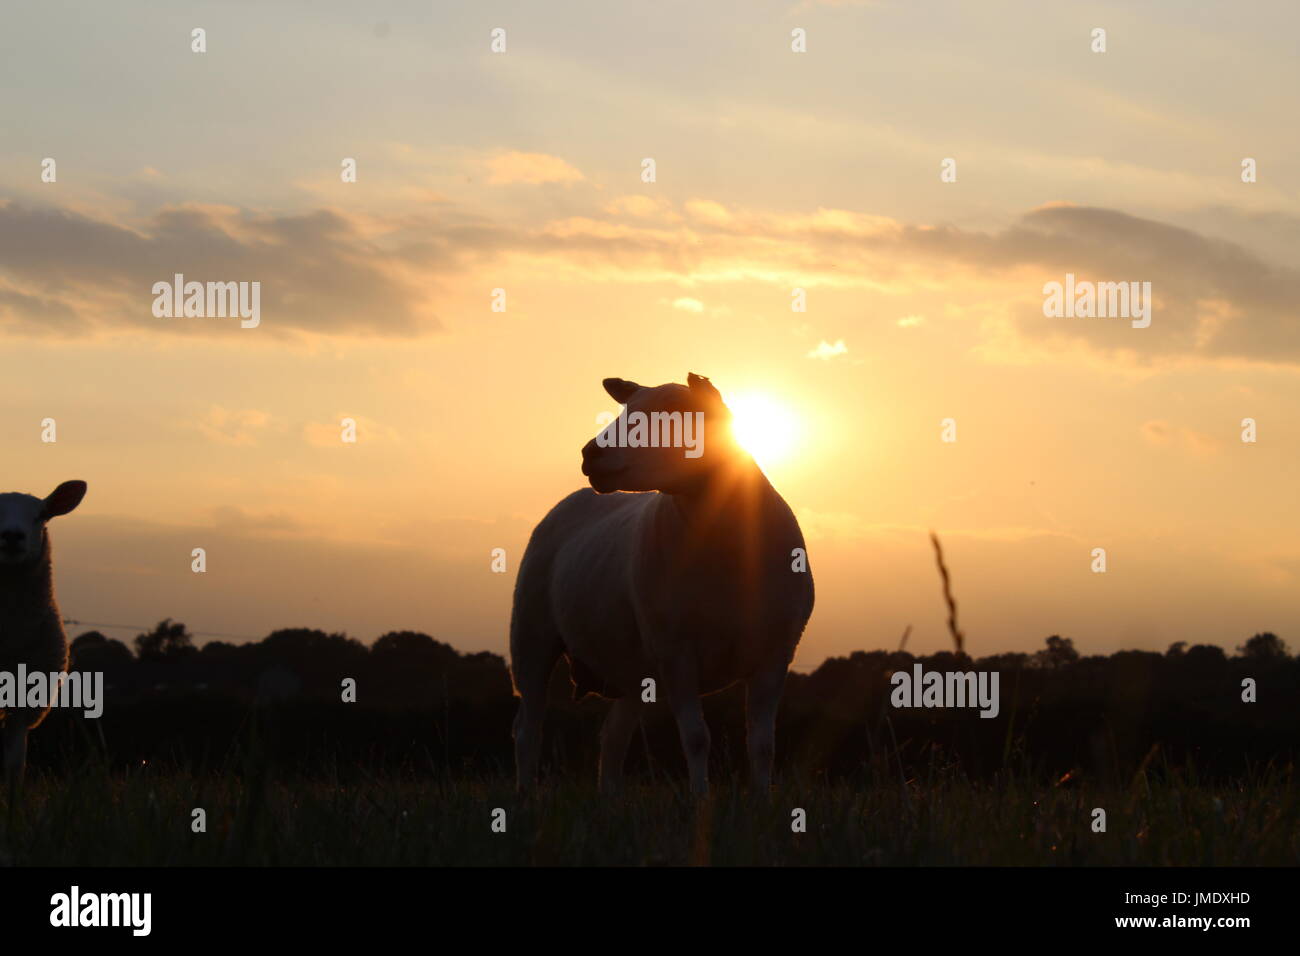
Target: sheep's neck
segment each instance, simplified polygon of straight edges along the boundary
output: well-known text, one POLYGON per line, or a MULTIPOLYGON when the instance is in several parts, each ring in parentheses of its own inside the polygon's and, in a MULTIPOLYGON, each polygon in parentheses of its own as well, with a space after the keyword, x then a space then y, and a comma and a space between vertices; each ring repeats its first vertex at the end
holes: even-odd
POLYGON ((52 562, 47 554, 42 560, 32 567, 13 570, 8 569, 0 570, 0 607, 11 608, 19 608, 34 605, 45 607, 52 605, 54 601, 52 578, 52 562))
POLYGON ((761 535, 770 508, 779 498, 766 477, 752 461, 745 461, 721 470, 689 491, 669 495, 684 532, 685 543, 693 548, 753 550, 756 536, 761 535))

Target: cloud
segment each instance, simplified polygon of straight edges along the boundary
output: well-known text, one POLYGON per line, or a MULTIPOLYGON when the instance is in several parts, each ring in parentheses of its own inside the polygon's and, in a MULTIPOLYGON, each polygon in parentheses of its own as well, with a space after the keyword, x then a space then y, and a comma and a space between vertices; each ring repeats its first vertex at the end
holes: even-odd
POLYGON ((1134 329, 1123 319, 1047 319, 1041 314, 1042 294, 1036 294, 1020 307, 1014 321, 1017 332, 1028 339, 1068 338, 1105 350, 1122 351, 1140 358, 1186 357, 1300 363, 1300 328, 1296 313, 1300 297, 1300 271, 1269 264, 1236 244, 1163 223, 1142 219, 1112 210, 1085 207, 1053 206, 1034 210, 983 250, 966 251, 993 266, 1021 263, 1035 267, 1046 281, 1063 281, 1066 271, 1075 274, 1077 280, 1150 282, 1155 309, 1149 329, 1134 329))
MULTIPOLYGON (((955 315, 1006 352, 1079 351, 1141 363, 1188 360, 1300 364, 1300 270, 1264 259, 1233 242, 1110 209, 1054 203, 1029 211, 1003 230, 989 233, 946 225, 911 224, 859 211, 822 208, 792 216, 691 199, 680 214, 662 198, 624 196, 558 220, 524 216, 500 224, 450 208, 367 215, 325 209, 284 216, 210 204, 165 207, 142 225, 126 226, 57 209, 0 202, 0 332, 67 337, 101 329, 146 331, 152 334, 417 336, 439 328, 431 297, 451 282, 468 283, 475 267, 516 268, 557 281, 689 284, 763 282, 781 287, 871 291, 900 296, 942 291, 955 315), (221 319, 154 319, 151 285, 180 271, 191 279, 262 282, 261 325, 257 333, 221 319), (1044 283, 1063 281, 1066 272, 1092 282, 1150 281, 1155 311, 1149 328, 1136 329, 1125 319, 1047 318, 1042 313, 1044 283)), ((924 321, 918 314, 898 321, 903 328, 924 321)))
POLYGON ((608 280, 717 282, 764 281, 789 286, 871 289, 901 295, 941 288, 1000 303, 1005 322, 1023 346, 1072 349, 1078 345, 1147 362, 1183 358, 1300 364, 1300 270, 1269 263, 1236 243, 1109 209, 1055 203, 1029 211, 1001 232, 988 233, 942 225, 911 224, 848 210, 825 209, 794 216, 728 209, 725 216, 693 216, 689 224, 666 229, 573 216, 520 240, 535 254, 555 259, 586 277, 608 280), (1044 283, 1063 280, 1067 272, 1091 282, 1150 281, 1155 313, 1149 328, 1135 330, 1126 319, 1047 318, 1042 314, 1044 283))
POLYGON ((0 331, 30 335, 65 336, 103 330, 132 330, 156 335, 189 334, 257 336, 302 333, 410 336, 440 327, 430 308, 428 285, 419 281, 416 265, 450 267, 456 235, 454 227, 435 235, 403 236, 394 227, 387 236, 367 235, 362 220, 325 208, 297 215, 268 215, 232 207, 193 204, 163 208, 140 228, 102 221, 61 209, 0 200, 0 331), (261 324, 257 330, 240 329, 238 321, 216 318, 162 319, 152 316, 153 283, 170 280, 178 272, 191 281, 261 282, 261 324))
POLYGON ((557 182, 562 183, 576 182, 584 179, 582 173, 561 158, 539 153, 528 153, 514 151, 491 157, 486 161, 489 184, 529 184, 534 185, 557 182))
POLYGON ((361 445, 379 442, 387 443, 399 441, 400 436, 396 429, 359 415, 342 412, 336 414, 333 420, 322 423, 310 422, 303 426, 302 436, 308 445, 320 448, 350 448, 361 445), (343 441, 343 419, 351 419, 355 424, 356 444, 343 441))
POLYGON ((605 212, 611 215, 630 215, 638 218, 655 219, 672 222, 682 221, 682 216, 674 211, 671 202, 663 198, 634 194, 617 197, 607 203, 604 208, 605 212))
POLYGON ((219 505, 210 509, 213 527, 232 533, 254 534, 272 532, 297 532, 304 529, 302 523, 283 512, 274 512, 256 513, 235 505, 219 505))
POLYGON ((698 300, 693 298, 683 297, 675 300, 672 303, 673 308, 688 312, 701 313, 704 311, 704 304, 698 300))
POLYGON ((265 412, 255 409, 233 410, 214 404, 204 417, 193 424, 208 439, 217 443, 238 446, 248 446, 256 443, 256 433, 265 428, 270 422, 270 416, 265 412))
POLYGON ((1210 435, 1185 427, 1171 425, 1168 421, 1158 420, 1150 420, 1142 424, 1140 430, 1143 437, 1151 445, 1179 448, 1199 457, 1203 457, 1218 453, 1222 444, 1210 435))
POLYGON ((828 361, 837 356, 847 354, 849 350, 844 341, 841 338, 832 345, 824 340, 820 341, 817 346, 806 354, 807 358, 819 359, 828 361))
POLYGON ((732 220, 731 213, 720 203, 709 200, 690 200, 685 203, 683 208, 693 220, 716 226, 727 226, 732 220))
POLYGON ((925 320, 923 316, 919 315, 910 315, 899 318, 896 322, 896 325, 901 328, 913 328, 918 327, 923 324, 925 320))
POLYGON ((57 298, 23 292, 6 284, 0 278, 0 327, 20 334, 37 335, 41 334, 72 335, 85 331, 89 325, 72 303, 57 298))

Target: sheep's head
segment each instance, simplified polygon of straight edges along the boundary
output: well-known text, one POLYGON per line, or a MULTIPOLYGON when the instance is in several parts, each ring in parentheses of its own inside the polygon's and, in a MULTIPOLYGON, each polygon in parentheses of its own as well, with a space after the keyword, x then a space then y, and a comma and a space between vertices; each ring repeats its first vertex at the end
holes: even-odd
POLYGON ((79 505, 88 488, 84 481, 75 480, 62 483, 45 499, 21 493, 0 493, 0 569, 20 569, 33 566, 42 561, 48 553, 48 540, 44 526, 50 518, 69 513, 79 505))
POLYGON ((717 469, 734 460, 739 451, 730 430, 731 415, 717 389, 706 378, 691 373, 687 385, 672 383, 648 387, 618 378, 607 378, 602 383, 608 394, 624 406, 619 416, 582 448, 582 471, 598 494, 616 491, 654 491, 678 493, 691 489, 717 469))

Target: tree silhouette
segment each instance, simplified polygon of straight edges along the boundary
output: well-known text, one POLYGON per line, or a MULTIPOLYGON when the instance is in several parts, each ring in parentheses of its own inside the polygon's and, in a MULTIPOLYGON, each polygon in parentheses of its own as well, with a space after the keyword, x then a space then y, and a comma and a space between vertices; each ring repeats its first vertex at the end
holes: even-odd
POLYGON ((1040 666, 1052 669, 1056 669, 1079 661, 1079 655, 1071 639, 1054 635, 1046 638, 1046 649, 1038 652, 1034 657, 1040 666))
POLYGON ((1254 660, 1283 660, 1288 658, 1287 645, 1276 635, 1270 632, 1256 634, 1245 643, 1237 648, 1239 656, 1254 660))
POLYGON ((167 657, 176 657, 195 652, 191 636, 183 623, 175 622, 168 618, 157 624, 151 633, 137 635, 134 641, 138 655, 141 660, 158 660, 167 657))
POLYGON ((89 631, 80 635, 71 642, 70 651, 70 669, 75 670, 104 672, 111 678, 128 673, 136 661, 130 649, 121 641, 107 637, 99 631, 89 631))
MULTIPOLYGON (((1070 639, 1053 634, 1035 654, 1005 653, 974 659, 947 651, 918 656, 906 651, 872 650, 829 658, 809 674, 789 674, 782 703, 778 759, 790 768, 836 776, 931 766, 938 752, 978 777, 1025 760, 1059 773, 1076 766, 1102 775, 1136 768, 1157 742, 1173 766, 1194 758, 1198 772, 1232 774, 1242 761, 1292 763, 1300 758, 1300 661, 1274 633, 1254 634, 1231 659, 1220 646, 1174 641, 1166 652, 1125 650, 1106 656, 1081 656, 1070 639), (927 671, 989 671, 1001 674, 1002 706, 998 718, 982 720, 961 708, 891 708, 892 675, 919 664, 927 671), (1271 692, 1249 708, 1241 707, 1236 689, 1247 675, 1267 682, 1271 692), (1093 744, 1109 740, 1102 754, 1093 744)), ((255 725, 257 746, 286 771, 311 773, 403 767, 403 772, 497 772, 513 763, 510 729, 517 708, 505 659, 491 652, 465 653, 423 632, 394 630, 367 644, 341 633, 290 627, 248 643, 206 642, 198 651, 185 625, 167 618, 134 641, 138 656, 125 644, 91 630, 72 641, 72 670, 103 672, 109 703, 99 744, 116 767, 165 758, 214 766, 247 745, 255 725), (358 702, 343 704, 339 689, 346 678, 356 679, 358 702)), ((599 702, 573 703, 564 667, 556 667, 551 726, 557 750, 570 755, 569 770, 597 759, 596 731, 605 714, 599 702)), ((87 742, 81 714, 57 708, 48 719, 46 761, 70 767, 87 742)), ((653 766, 684 769, 678 733, 671 717, 646 716, 644 753, 653 766)), ((743 739, 744 693, 736 688, 703 699, 708 719, 719 727, 718 741, 743 739)), ((733 747, 727 760, 743 764, 744 754, 733 747)))
POLYGON ((1183 657, 1186 662, 1200 669, 1207 670, 1221 669, 1226 661, 1226 655, 1222 648, 1216 645, 1206 645, 1198 644, 1189 648, 1183 657))

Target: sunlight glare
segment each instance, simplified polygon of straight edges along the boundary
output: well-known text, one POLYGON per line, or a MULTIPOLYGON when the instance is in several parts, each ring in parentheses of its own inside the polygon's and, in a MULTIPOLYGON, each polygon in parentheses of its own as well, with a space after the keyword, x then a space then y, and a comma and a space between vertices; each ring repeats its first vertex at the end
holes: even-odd
POLYGON ((732 431, 736 440, 764 470, 783 463, 790 458, 799 437, 798 421, 789 407, 762 393, 749 393, 727 398, 727 404, 733 414, 732 431))

